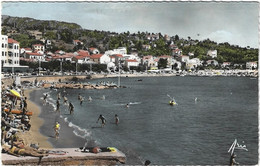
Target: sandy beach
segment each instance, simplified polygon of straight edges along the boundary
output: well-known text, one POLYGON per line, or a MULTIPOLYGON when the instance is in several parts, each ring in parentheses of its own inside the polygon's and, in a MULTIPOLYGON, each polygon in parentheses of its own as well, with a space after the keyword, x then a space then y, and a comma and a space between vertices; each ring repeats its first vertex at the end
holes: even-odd
POLYGON ((29 145, 32 143, 39 143, 39 146, 42 148, 52 148, 52 145, 48 142, 48 138, 40 133, 40 127, 43 125, 44 121, 43 119, 39 118, 40 110, 39 106, 38 106, 30 100, 30 94, 34 89, 27 89, 24 92, 24 94, 27 98, 28 107, 27 105, 28 110, 33 112, 33 116, 32 116, 30 121, 31 125, 31 129, 30 130, 25 132, 26 133, 19 133, 19 137, 23 138, 24 142, 29 145))
POLYGON ((52 105, 43 105, 41 97, 42 97, 44 89, 38 88, 30 89, 25 90, 25 95, 27 98, 28 110, 33 112, 33 115, 30 120, 31 128, 29 131, 21 132, 18 134, 20 138, 22 138, 27 145, 33 144, 39 144, 39 147, 44 149, 61 148, 76 148, 84 146, 86 140, 77 136, 73 134, 73 129, 69 127, 67 123, 60 117, 59 113, 53 111, 52 105), (57 121, 61 124, 60 137, 57 141, 54 137, 54 132, 53 127, 56 121, 57 121))

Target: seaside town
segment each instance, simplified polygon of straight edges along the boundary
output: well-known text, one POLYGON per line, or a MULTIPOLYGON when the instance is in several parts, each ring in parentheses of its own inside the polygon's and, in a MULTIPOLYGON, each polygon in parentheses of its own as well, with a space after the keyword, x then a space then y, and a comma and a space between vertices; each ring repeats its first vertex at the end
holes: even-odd
MULTIPOLYGON (((203 41, 194 40, 189 37, 185 39, 180 38, 178 35, 170 36, 166 34, 145 32, 134 34, 128 32, 119 34, 112 32, 85 31, 80 28, 81 34, 77 30, 65 28, 56 31, 43 26, 37 27, 25 29, 16 22, 12 22, 11 17, 6 17, 3 22, 1 40, 1 94, 2 98, 1 105, 2 114, 1 123, 2 131, 1 144, 4 151, 4 159, 3 164, 7 165, 11 165, 28 163, 28 161, 17 160, 14 156, 32 156, 40 159, 34 160, 29 157, 31 164, 47 164, 51 163, 68 165, 89 164, 101 165, 108 163, 107 158, 112 162, 108 164, 124 163, 126 158, 123 153, 113 148, 100 149, 94 148, 87 151, 94 153, 76 153, 84 151, 87 149, 71 149, 67 150, 69 154, 75 161, 61 159, 55 163, 52 157, 60 153, 66 153, 62 149, 54 150, 48 150, 48 145, 39 146, 35 140, 30 140, 26 134, 31 134, 36 131, 31 124, 33 117, 37 115, 33 111, 33 104, 28 102, 29 94, 33 88, 46 88, 65 89, 69 88, 84 89, 95 89, 118 88, 120 84, 108 82, 106 83, 88 84, 74 83, 79 79, 85 79, 109 77, 129 77, 164 76, 195 76, 208 77, 215 76, 258 77, 258 49, 254 49, 249 47, 242 48, 225 43, 218 44, 208 39, 203 41), (99 158, 99 163, 90 162, 92 155, 100 152, 104 151, 104 156, 101 152, 99 158), (86 160, 86 155, 90 155, 87 163, 86 160), (68 85, 68 81, 74 82, 68 85), (75 32, 76 36, 71 35, 75 32), (13 156, 6 156, 8 154, 13 156)), ((55 130, 59 131, 59 124, 56 124, 55 130)))

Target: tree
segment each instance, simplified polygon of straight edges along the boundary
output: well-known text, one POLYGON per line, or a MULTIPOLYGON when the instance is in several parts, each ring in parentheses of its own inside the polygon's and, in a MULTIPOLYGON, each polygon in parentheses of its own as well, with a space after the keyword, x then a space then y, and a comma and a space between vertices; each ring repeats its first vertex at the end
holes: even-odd
POLYGON ((179 36, 177 35, 176 34, 174 38, 176 42, 177 41, 179 40, 179 36))
POLYGON ((166 68, 168 63, 167 59, 160 58, 158 62, 158 66, 159 70, 161 68, 166 68))

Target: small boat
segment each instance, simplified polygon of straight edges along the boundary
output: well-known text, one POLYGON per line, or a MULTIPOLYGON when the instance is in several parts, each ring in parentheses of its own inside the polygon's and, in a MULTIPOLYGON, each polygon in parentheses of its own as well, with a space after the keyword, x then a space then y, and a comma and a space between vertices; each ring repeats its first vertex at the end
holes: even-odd
POLYGON ((177 103, 173 101, 169 101, 169 104, 172 105, 172 106, 177 104, 177 103))

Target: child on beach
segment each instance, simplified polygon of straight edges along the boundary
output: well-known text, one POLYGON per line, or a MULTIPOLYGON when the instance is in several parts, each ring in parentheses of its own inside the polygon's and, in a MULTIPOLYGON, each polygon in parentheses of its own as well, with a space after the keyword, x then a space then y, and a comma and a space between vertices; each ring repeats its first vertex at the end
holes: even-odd
POLYGON ((55 135, 56 141, 59 137, 60 125, 57 121, 54 127, 55 135))

